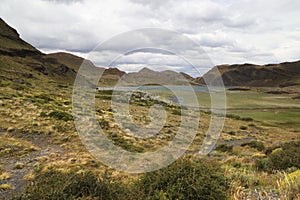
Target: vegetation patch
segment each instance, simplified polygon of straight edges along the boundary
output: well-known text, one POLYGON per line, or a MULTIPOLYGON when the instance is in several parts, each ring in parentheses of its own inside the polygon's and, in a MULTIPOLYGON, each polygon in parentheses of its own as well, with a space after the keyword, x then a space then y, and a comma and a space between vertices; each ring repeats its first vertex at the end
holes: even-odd
POLYGON ((227 199, 228 195, 229 183, 225 177, 224 172, 216 162, 212 161, 202 160, 194 158, 181 158, 174 163, 167 167, 159 170, 141 175, 139 179, 128 181, 122 181, 113 179, 107 171, 100 177, 89 171, 83 171, 79 172, 75 171, 64 173, 60 171, 51 170, 37 175, 35 179, 22 195, 14 198, 20 200, 61 199, 101 199, 105 200, 122 199, 152 199, 198 199, 202 200, 227 199))
POLYGON ((230 146, 223 144, 219 145, 216 147, 217 152, 218 151, 225 152, 232 152, 233 148, 233 146, 230 146))
POLYGON ((286 176, 279 184, 279 189, 283 192, 287 194, 287 199, 299 199, 300 197, 300 170, 298 170, 296 171, 291 173, 286 175, 286 176))
POLYGON ((299 169, 300 169, 300 141, 296 142, 291 142, 283 144, 279 150, 275 150, 268 154, 267 157, 256 161, 256 166, 259 170, 263 170, 269 172, 273 172, 276 170, 286 170, 293 167, 299 169))
POLYGON ((257 151, 261 151, 265 150, 265 147, 263 142, 259 141, 252 141, 245 143, 241 144, 241 146, 248 146, 252 148, 259 150, 257 151))
POLYGON ((88 197, 93 198, 97 197, 97 199, 117 199, 119 193, 121 196, 122 194, 121 188, 118 183, 114 183, 104 174, 101 178, 89 171, 78 172, 74 171, 69 172, 65 173, 60 171, 51 170, 51 171, 37 175, 31 186, 28 187, 26 193, 25 193, 18 197, 15 197, 15 199, 26 200, 55 199, 88 199, 88 197))
POLYGON ((169 166, 160 170, 153 172, 148 173, 143 176, 139 182, 140 191, 143 191, 144 199, 201 199, 205 200, 214 199, 226 199, 229 186, 228 182, 224 175, 223 171, 218 164, 212 161, 190 158, 186 157, 178 160, 169 166))
POLYGON ((62 111, 53 111, 51 112, 50 112, 48 116, 55 119, 60 120, 69 121, 73 119, 73 116, 70 114, 66 112, 62 111))
POLYGON ((19 139, 12 138, 4 135, 0 137, 0 157, 3 156, 3 157, 12 156, 16 156, 26 154, 37 150, 37 148, 35 147, 30 143, 26 141, 19 139))
POLYGON ((0 187, 0 191, 3 190, 10 190, 14 188, 9 184, 1 184, 0 187))

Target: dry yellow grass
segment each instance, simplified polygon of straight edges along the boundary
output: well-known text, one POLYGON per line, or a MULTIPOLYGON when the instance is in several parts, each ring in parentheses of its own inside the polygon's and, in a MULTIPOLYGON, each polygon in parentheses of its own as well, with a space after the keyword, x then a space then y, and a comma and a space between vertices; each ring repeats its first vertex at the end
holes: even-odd
POLYGON ((11 176, 9 173, 5 172, 4 172, 0 174, 0 181, 6 180, 10 178, 11 176))
POLYGON ((14 188, 9 184, 1 184, 0 187, 0 191, 3 190, 10 190, 14 188))

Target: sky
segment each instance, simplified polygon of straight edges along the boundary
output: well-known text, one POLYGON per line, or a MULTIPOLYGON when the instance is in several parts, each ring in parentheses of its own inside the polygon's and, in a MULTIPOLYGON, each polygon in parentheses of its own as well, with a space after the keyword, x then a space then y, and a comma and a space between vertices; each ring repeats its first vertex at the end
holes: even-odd
POLYGON ((22 38, 40 50, 47 53, 60 51, 69 52, 90 59, 98 66, 111 67, 116 67, 128 72, 137 71, 145 66, 159 71, 164 70, 172 70, 185 72, 195 77, 204 73, 215 65, 225 64, 248 63, 261 64, 300 60, 300 0, 241 0, 237 1, 229 0, 154 0, 150 1, 142 0, 112 0, 108 1, 90 0, 2 0, 0 7, 0 16, 10 25, 17 29, 22 38), (135 50, 138 47, 146 47, 135 50), (123 52, 130 49, 130 52, 123 52))

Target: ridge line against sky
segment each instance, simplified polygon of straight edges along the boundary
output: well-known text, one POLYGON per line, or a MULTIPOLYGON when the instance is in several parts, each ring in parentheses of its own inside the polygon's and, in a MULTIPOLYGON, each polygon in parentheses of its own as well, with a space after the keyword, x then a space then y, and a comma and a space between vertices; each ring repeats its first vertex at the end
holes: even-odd
MULTIPOLYGON (((107 2, 94 0, 38 0, 34 1, 24 0, 2 0, 0 8, 1 16, 6 22, 17 30, 23 39, 44 52, 66 51, 83 57, 98 44, 110 38, 111 36, 135 29, 149 27, 173 30, 183 34, 195 41, 208 54, 214 65, 224 64, 247 63, 264 64, 300 60, 300 1, 294 0, 281 1, 277 0, 243 0, 239 1, 227 0, 169 0, 163 1, 155 0, 151 1, 135 0, 112 0, 107 2)), ((128 54, 118 65, 119 69, 127 72, 136 71, 144 67, 150 67, 155 70, 168 70, 181 71, 194 76, 192 68, 184 65, 179 59, 160 52, 148 51, 128 54)), ((118 49, 117 46, 109 51, 102 52, 100 58, 91 61, 100 66, 113 56, 118 49)), ((205 65, 202 73, 208 71, 212 66, 205 65)), ((186 52, 191 56, 198 56, 196 51, 186 52)), ((174 43, 174 48, 182 48, 179 44, 174 43)))

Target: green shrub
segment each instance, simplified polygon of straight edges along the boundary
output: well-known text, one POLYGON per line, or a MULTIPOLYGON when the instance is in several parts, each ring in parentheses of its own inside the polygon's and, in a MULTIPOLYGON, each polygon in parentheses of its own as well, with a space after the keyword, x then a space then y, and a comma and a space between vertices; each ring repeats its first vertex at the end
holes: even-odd
POLYGON ((296 142, 291 142, 281 145, 281 149, 272 151, 272 153, 269 153, 266 158, 261 159, 256 161, 256 166, 259 170, 263 170, 268 172, 272 172, 275 170, 286 170, 292 167, 300 169, 300 141, 296 142))
POLYGON ((229 131, 228 134, 233 135, 235 135, 235 131, 229 131))
POLYGON ((145 151, 145 149, 143 147, 132 144, 126 140, 122 137, 113 137, 115 138, 110 138, 113 140, 114 144, 123 148, 126 150, 130 151, 131 152, 138 152, 140 153, 145 151))
POLYGON ((96 199, 103 200, 128 199, 132 200, 157 199, 196 199, 210 200, 214 199, 222 200, 227 198, 229 183, 225 177, 224 172, 216 162, 206 160, 202 160, 194 158, 181 158, 169 166, 160 170, 144 174, 134 181, 129 181, 123 182, 119 180, 111 178, 110 174, 104 173, 101 178, 89 171, 80 173, 73 171, 66 173, 54 170, 44 173, 37 171, 38 174, 23 194, 13 198, 21 200, 38 200, 42 199, 46 200, 67 199, 96 199))
POLYGON ((265 146, 264 146, 263 142, 259 141, 249 141, 251 142, 244 143, 240 146, 248 146, 252 148, 259 150, 257 151, 261 151, 265 150, 265 146))
POLYGON ((249 117, 244 117, 239 120, 246 121, 253 121, 253 118, 249 117))
POLYGON ((240 116, 232 114, 226 114, 226 117, 229 118, 235 119, 238 120, 240 119, 240 116))
POLYGON ((52 111, 48 116, 52 118, 54 118, 60 120, 69 121, 73 119, 73 116, 70 114, 66 112, 62 111, 52 111))
POLYGON ((47 117, 48 116, 47 113, 43 112, 41 112, 40 115, 40 117, 47 117))
POLYGON ((16 83, 12 83, 10 86, 12 89, 17 90, 25 90, 25 87, 20 84, 16 83))
POLYGON ((40 95, 35 95, 34 98, 38 99, 39 102, 43 103, 47 103, 54 100, 53 99, 49 94, 38 94, 40 95))
POLYGON ((178 160, 169 166, 154 172, 146 173, 141 179, 138 184, 139 190, 143 192, 144 197, 143 195, 142 199, 156 199, 155 197, 159 195, 167 198, 164 199, 194 199, 192 200, 201 199, 205 200, 216 199, 227 199, 227 191, 229 184, 227 180, 224 175, 223 171, 218 164, 212 161, 188 158, 183 158, 178 160))
POLYGON ((181 115, 181 110, 180 109, 176 109, 172 111, 172 114, 177 115, 181 115))
POLYGON ((226 152, 232 152, 233 146, 228 146, 224 144, 220 144, 222 145, 218 145, 216 148, 217 151, 226 152))
POLYGON ((6 87, 10 85, 12 83, 10 81, 2 80, 0 80, 0 87, 6 87))
POLYGON ((61 88, 68 88, 70 86, 66 85, 63 85, 59 84, 58 87, 61 88))
POLYGON ((112 183, 105 173, 101 179, 100 179, 93 173, 89 171, 80 173, 79 174, 74 171, 67 173, 65 173, 53 170, 48 172, 44 173, 38 175, 31 185, 27 189, 25 193, 18 197, 13 198, 15 199, 26 200, 38 200, 43 199, 47 200, 66 199, 84 199, 90 197, 106 200, 113 199, 117 199, 119 194, 126 194, 126 192, 122 190, 122 185, 116 182, 112 183))

